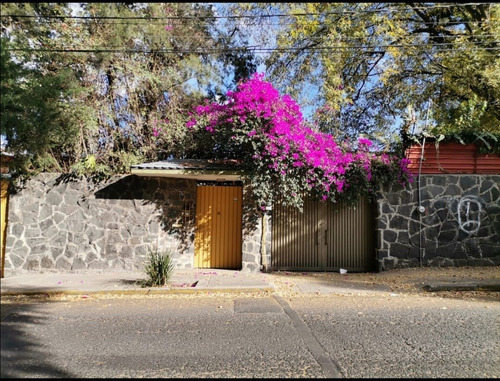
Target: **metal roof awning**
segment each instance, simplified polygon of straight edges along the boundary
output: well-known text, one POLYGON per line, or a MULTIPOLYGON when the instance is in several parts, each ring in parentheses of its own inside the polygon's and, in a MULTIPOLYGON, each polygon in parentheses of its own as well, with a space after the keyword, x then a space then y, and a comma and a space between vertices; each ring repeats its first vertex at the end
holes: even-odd
POLYGON ((139 164, 131 166, 131 173, 138 176, 157 177, 168 177, 193 179, 205 181, 241 181, 245 173, 238 167, 237 161, 229 161, 221 162, 212 160, 194 159, 172 159, 157 162, 139 164))

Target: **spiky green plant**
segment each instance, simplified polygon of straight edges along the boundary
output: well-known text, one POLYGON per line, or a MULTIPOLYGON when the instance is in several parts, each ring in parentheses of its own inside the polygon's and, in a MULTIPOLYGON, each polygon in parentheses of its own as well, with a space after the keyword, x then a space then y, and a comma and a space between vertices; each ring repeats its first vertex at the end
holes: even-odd
POLYGON ((149 251, 148 259, 145 265, 145 270, 147 277, 143 282, 143 286, 148 287, 160 287, 166 285, 169 281, 173 273, 174 269, 174 265, 173 265, 170 252, 165 253, 161 253, 156 249, 149 251))

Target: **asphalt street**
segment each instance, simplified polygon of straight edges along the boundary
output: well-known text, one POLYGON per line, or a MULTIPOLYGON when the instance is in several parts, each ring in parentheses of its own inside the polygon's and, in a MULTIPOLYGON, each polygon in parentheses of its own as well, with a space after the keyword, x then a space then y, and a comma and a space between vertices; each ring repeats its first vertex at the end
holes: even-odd
POLYGON ((490 378, 500 377, 500 332, 499 328, 500 304, 496 302, 384 293, 368 295, 338 295, 299 297, 284 297, 278 294, 250 294, 177 295, 145 296, 84 299, 68 296, 57 301, 17 302, 2 304, 1 341, 1 377, 114 378, 338 378, 490 378))

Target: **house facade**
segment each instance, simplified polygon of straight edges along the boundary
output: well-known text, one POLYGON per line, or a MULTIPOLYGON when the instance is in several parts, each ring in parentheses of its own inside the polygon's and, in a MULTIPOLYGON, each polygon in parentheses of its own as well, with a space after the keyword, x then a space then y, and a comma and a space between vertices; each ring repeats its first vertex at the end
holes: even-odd
POLYGON ((255 272, 282 269, 294 271, 338 271, 341 267, 353 271, 382 271, 400 267, 435 266, 500 265, 500 174, 454 174, 442 173, 421 175, 418 182, 404 187, 398 184, 388 184, 381 188, 375 200, 366 200, 354 207, 307 201, 302 214, 278 204, 265 212, 255 209, 251 200, 251 185, 246 182, 242 171, 232 166, 194 160, 150 163, 134 166, 130 175, 115 176, 104 182, 95 183, 85 178, 72 178, 58 174, 42 173, 14 187, 10 196, 5 247, 5 276, 28 272, 92 272, 141 270, 151 250, 170 253, 177 268, 224 268, 255 272))

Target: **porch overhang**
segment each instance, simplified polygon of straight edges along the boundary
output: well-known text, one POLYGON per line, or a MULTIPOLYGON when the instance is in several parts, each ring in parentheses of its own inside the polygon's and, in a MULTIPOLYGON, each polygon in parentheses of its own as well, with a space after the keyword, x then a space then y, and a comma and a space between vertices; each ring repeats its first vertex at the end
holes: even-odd
POLYGON ((131 166, 131 174, 146 177, 166 177, 192 179, 203 181, 242 181, 244 177, 244 172, 238 168, 237 163, 233 161, 217 162, 209 160, 193 159, 171 159, 169 160, 139 164, 131 166))

